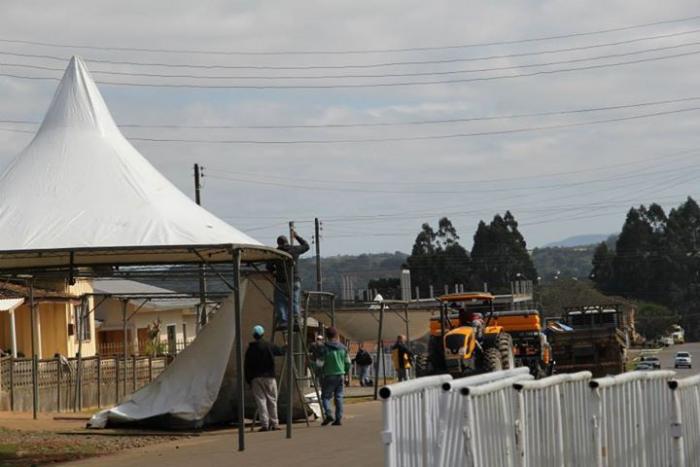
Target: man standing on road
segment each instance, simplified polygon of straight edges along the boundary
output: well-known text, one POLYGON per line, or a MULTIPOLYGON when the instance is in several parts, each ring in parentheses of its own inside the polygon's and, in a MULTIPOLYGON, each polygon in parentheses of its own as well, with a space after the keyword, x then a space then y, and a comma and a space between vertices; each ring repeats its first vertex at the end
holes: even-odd
POLYGON ((359 380, 362 387, 371 385, 371 382, 369 378, 369 370, 372 363, 372 358, 370 354, 365 350, 362 343, 360 342, 358 351, 353 360, 357 367, 358 375, 359 380))
POLYGON ((264 328, 257 324, 253 329, 254 341, 250 343, 245 355, 244 374, 247 382, 251 387, 258 411, 260 424, 260 431, 273 431, 279 429, 277 406, 277 385, 275 377, 275 370, 274 357, 284 355, 285 349, 263 340, 264 328))
POLYGON ((350 359, 346 347, 339 342, 338 333, 335 327, 331 326, 325 330, 327 340, 322 360, 322 373, 323 377, 322 390, 322 401, 324 416, 323 426, 330 424, 337 426, 342 425, 344 388, 344 376, 349 373, 351 366, 350 359), (334 399, 335 405, 335 417, 333 417, 331 410, 331 399, 334 399))
POLYGON ((408 372, 411 367, 411 362, 413 358, 413 354, 406 345, 406 337, 398 334, 396 343, 391 347, 392 363, 397 373, 399 382, 408 380, 408 372))
MULTIPOLYGON (((299 318, 300 308, 301 280, 298 271, 297 263, 299 256, 309 250, 309 244, 292 229, 291 233, 294 239, 298 241, 299 245, 291 245, 286 236, 282 235, 277 238, 278 249, 287 253, 292 256, 294 265, 293 278, 292 314, 295 318, 299 318)), ((286 329, 289 317, 289 288, 287 275, 288 274, 283 265, 279 263, 270 268, 273 272, 276 280, 276 285, 274 295, 275 309, 278 329, 286 329)))

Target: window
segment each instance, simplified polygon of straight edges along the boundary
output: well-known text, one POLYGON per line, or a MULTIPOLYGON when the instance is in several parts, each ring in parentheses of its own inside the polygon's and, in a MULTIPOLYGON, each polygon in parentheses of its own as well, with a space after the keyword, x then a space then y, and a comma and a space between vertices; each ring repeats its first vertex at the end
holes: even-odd
POLYGON ((83 341, 87 341, 91 339, 91 330, 89 317, 88 313, 89 311, 87 302, 84 301, 79 304, 74 305, 74 319, 76 330, 76 335, 79 340, 83 341))

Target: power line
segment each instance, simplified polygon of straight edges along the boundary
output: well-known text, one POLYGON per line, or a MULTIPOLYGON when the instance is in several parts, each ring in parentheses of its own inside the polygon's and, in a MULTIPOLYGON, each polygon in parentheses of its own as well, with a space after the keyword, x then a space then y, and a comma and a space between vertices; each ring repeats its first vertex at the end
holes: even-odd
MULTIPOLYGON (((564 53, 625 45, 642 42, 676 37, 698 33, 700 28, 672 33, 646 36, 611 42, 546 50, 474 57, 424 60, 398 61, 363 64, 315 65, 288 66, 272 65, 232 65, 210 64, 190 64, 159 62, 143 62, 94 58, 84 57, 88 62, 93 63, 117 65, 159 67, 166 68, 180 68, 212 70, 217 69, 242 70, 265 70, 286 71, 297 70, 302 71, 306 70, 363 69, 379 68, 399 66, 434 65, 469 62, 473 62, 516 58, 564 53)), ((37 58, 64 62, 70 57, 62 57, 53 55, 0 51, 0 55, 28 58, 37 58)))
MULTIPOLYGON (((414 194, 418 195, 433 194, 454 194, 479 193, 494 193, 531 191, 535 187, 483 188, 475 188, 460 190, 407 190, 385 189, 316 186, 261 180, 257 178, 253 180, 215 175, 208 175, 208 178, 225 181, 229 181, 260 185, 274 186, 291 188, 312 191, 351 192, 367 194, 372 193, 395 194, 414 194)), ((647 176, 655 176, 666 173, 675 173, 681 169, 685 176, 690 169, 697 168, 697 164, 683 167, 656 171, 648 173, 619 175, 591 180, 536 186, 537 190, 557 188, 571 188, 579 186, 588 186, 616 180, 634 179, 647 176)), ((445 183, 453 184, 456 182, 450 181, 445 183)), ((259 176, 265 177, 264 173, 259 176)))
MULTIPOLYGON (((323 179, 306 178, 294 176, 294 180, 299 181, 334 184, 403 185, 443 185, 447 183, 458 184, 490 183, 512 181, 524 181, 528 180, 554 177, 564 175, 573 175, 617 168, 625 168, 635 165, 651 162, 658 162, 660 158, 664 158, 663 166, 668 166, 668 159, 683 159, 691 156, 695 157, 700 148, 695 148, 662 155, 657 155, 642 160, 598 166, 584 169, 546 173, 529 176, 505 177, 485 179, 465 179, 459 180, 445 179, 438 181, 412 180, 408 181, 380 180, 348 180, 327 178, 323 179)), ((233 172, 221 167, 213 167, 216 171, 227 174, 260 177, 282 180, 289 180, 290 176, 279 176, 258 172, 233 172)))
POLYGON ((279 55, 341 55, 416 52, 498 46, 547 41, 576 37, 580 37, 626 31, 648 27, 694 21, 700 19, 700 15, 644 23, 619 27, 580 32, 575 32, 528 38, 442 46, 432 46, 354 50, 291 50, 269 51, 221 51, 193 49, 148 48, 103 46, 35 41, 16 39, 0 38, 0 42, 38 46, 52 48, 63 48, 125 52, 146 52, 176 54, 227 55, 247 55, 256 56, 279 55))
MULTIPOLYGON (((494 130, 477 132, 434 135, 387 137, 348 139, 338 139, 316 140, 311 139, 301 140, 266 140, 244 139, 219 140, 199 139, 159 138, 135 137, 129 138, 135 141, 154 142, 213 144, 238 144, 271 145, 324 144, 378 143, 408 141, 419 141, 453 139, 471 137, 488 136, 525 133, 529 132, 571 128, 610 123, 635 120, 698 111, 700 107, 687 108, 639 115, 581 122, 509 129, 503 130, 494 130)), ((3 131, 12 131, 7 129, 3 131)))
MULTIPOLYGON (((685 57, 700 54, 700 50, 682 53, 617 62, 556 69, 552 70, 542 70, 526 73, 493 76, 425 81, 413 81, 382 83, 347 83, 306 85, 302 84, 276 85, 212 84, 178 83, 154 83, 96 80, 97 84, 116 86, 145 87, 169 88, 206 89, 239 89, 262 90, 342 89, 369 88, 381 88, 415 86, 453 84, 509 79, 599 69, 638 64, 685 57)), ((11 73, 0 73, 0 76, 18 79, 59 81, 60 77, 53 77, 30 76, 11 73)))
MULTIPOLYGON (((158 73, 130 72, 125 72, 102 70, 92 70, 93 74, 117 76, 177 79, 216 80, 292 80, 347 79, 370 79, 397 78, 452 75, 456 74, 481 73, 542 67, 547 66, 577 63, 632 56, 654 52, 678 49, 698 45, 700 41, 696 41, 687 43, 644 49, 634 51, 608 54, 592 57, 587 57, 546 62, 474 69, 419 72, 413 72, 354 75, 304 75, 300 76, 290 75, 275 76, 253 75, 240 75, 218 76, 183 74, 178 75, 158 73)), ((27 64, 9 63, 0 63, 0 65, 4 66, 51 71, 63 71, 63 68, 27 64)))
MULTIPOLYGON (((326 128, 392 127, 464 123, 479 121, 489 121, 553 116, 616 110, 620 110, 695 101, 700 100, 700 96, 690 96, 680 98, 596 107, 530 113, 497 115, 491 116, 480 116, 448 119, 426 120, 418 120, 402 122, 358 122, 343 124, 294 124, 272 125, 207 125, 155 124, 139 124, 127 123, 117 125, 121 128, 194 129, 303 129, 326 128)), ((27 120, 13 120, 0 120, 0 123, 38 125, 41 121, 27 120)))

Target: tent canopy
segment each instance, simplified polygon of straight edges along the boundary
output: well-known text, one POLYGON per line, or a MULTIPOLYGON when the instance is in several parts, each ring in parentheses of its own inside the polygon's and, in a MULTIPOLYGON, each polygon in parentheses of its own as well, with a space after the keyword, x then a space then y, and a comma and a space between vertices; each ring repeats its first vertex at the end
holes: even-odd
POLYGON ((126 140, 117 127, 97 87, 81 59, 73 56, 59 85, 44 119, 34 139, 9 165, 0 177, 0 270, 31 268, 99 265, 201 263, 200 255, 210 262, 231 262, 232 249, 241 249, 242 261, 255 261, 286 257, 283 253, 266 246, 231 226, 196 204, 162 175, 126 140))

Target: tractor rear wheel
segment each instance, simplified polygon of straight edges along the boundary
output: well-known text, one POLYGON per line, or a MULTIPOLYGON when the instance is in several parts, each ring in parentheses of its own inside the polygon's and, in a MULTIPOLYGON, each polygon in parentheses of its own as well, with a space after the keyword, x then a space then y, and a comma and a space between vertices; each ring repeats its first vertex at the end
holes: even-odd
POLYGON ((513 343, 512 336, 507 333, 499 333, 497 344, 501 359, 502 363, 502 368, 503 370, 515 368, 515 362, 513 352, 513 343))
POLYGON ((503 370, 501 355, 498 349, 494 347, 491 347, 484 350, 483 361, 484 372, 491 372, 503 370))

